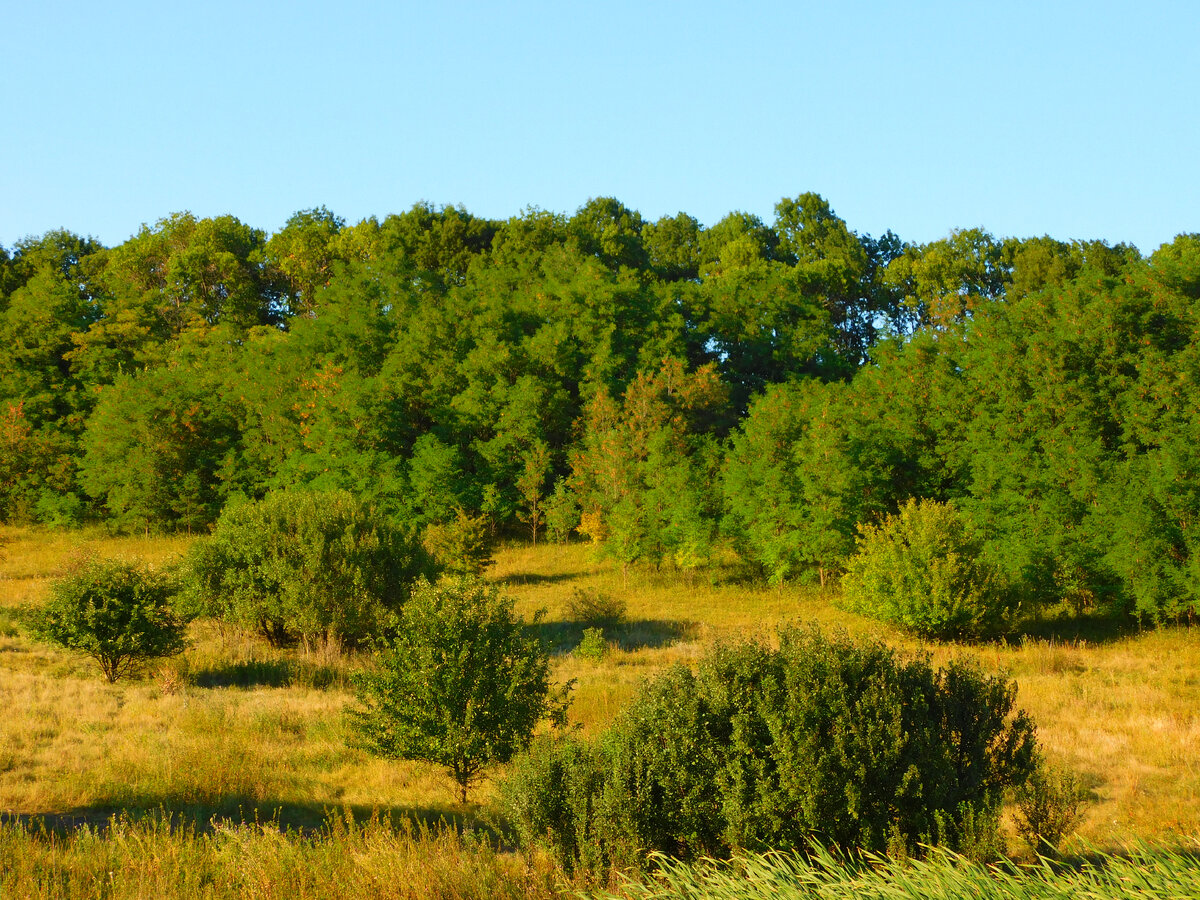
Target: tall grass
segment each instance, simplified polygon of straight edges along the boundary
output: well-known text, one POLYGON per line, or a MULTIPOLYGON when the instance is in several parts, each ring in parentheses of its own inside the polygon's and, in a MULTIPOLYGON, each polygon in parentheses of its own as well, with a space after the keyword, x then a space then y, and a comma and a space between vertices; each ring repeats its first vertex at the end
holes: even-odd
POLYGON ((964 900, 1175 900, 1200 896, 1200 843, 1186 848, 1157 848, 1142 844, 1127 855, 1100 855, 1073 869, 1044 860, 1029 866, 980 866, 943 851, 922 860, 901 860, 873 857, 853 866, 818 849, 810 856, 774 853, 737 859, 729 863, 686 866, 664 859, 652 878, 627 881, 618 893, 605 893, 598 896, 636 900, 810 900, 964 900))
POLYGON ((544 861, 496 851, 486 840, 445 828, 430 828, 404 820, 397 828, 377 817, 359 821, 342 813, 312 832, 281 831, 275 823, 217 823, 206 829, 174 824, 168 818, 116 819, 59 833, 32 822, 0 822, 0 897, 26 900, 90 898, 117 900, 284 898, 323 900, 521 898, 525 900, 570 896, 600 900, 895 900, 1177 900, 1200 896, 1200 843, 1165 848, 1143 844, 1123 855, 1097 854, 1072 866, 1045 860, 1026 866, 980 866, 943 851, 919 861, 870 857, 852 864, 815 848, 810 856, 773 853, 690 867, 660 858, 651 876, 621 880, 605 889, 570 882, 544 861))
POLYGON ((276 898, 326 900, 371 900, 375 898, 455 898, 508 898, 530 900, 559 896, 557 876, 550 868, 492 850, 487 843, 448 829, 428 828, 405 821, 397 829, 375 817, 362 823, 341 815, 314 832, 281 831, 276 824, 218 824, 208 829, 174 825, 167 819, 114 819, 100 826, 82 826, 63 834, 21 822, 0 823, 0 897, 24 900, 94 898, 109 900, 235 900, 276 898))

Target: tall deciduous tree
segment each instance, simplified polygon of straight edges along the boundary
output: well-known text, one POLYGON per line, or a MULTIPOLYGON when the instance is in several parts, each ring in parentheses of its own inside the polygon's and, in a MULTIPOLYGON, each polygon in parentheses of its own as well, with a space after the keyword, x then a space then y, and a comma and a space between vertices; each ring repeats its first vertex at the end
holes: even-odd
POLYGON ((636 561, 667 562, 688 571, 707 559, 715 533, 716 511, 709 485, 716 462, 712 431, 725 405, 726 391, 711 364, 690 373, 680 361, 667 359, 657 371, 639 374, 618 402, 602 391, 590 402, 585 415, 582 446, 572 459, 574 485, 582 507, 581 530, 601 542, 602 547, 625 566, 636 561))

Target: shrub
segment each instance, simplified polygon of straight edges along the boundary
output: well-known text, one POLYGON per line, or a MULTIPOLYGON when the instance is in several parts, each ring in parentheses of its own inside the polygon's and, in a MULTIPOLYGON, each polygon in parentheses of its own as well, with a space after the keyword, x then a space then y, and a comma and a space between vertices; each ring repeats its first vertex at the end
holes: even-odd
POLYGON ((979 636, 998 625, 1008 607, 1006 593, 1000 588, 998 576, 980 560, 981 544, 971 533, 952 503, 910 500, 897 515, 887 517, 879 526, 860 526, 857 553, 850 559, 843 581, 843 602, 851 611, 888 621, 927 637, 979 636))
POLYGON ((608 646, 605 640, 603 629, 598 627, 584 629, 581 640, 575 651, 576 656, 583 659, 595 661, 602 661, 608 650, 608 646))
POLYGON ((92 561, 84 564, 78 572, 52 585, 50 599, 34 622, 34 630, 40 637, 67 648, 85 653, 96 660, 110 684, 134 671, 146 660, 178 654, 185 649, 186 619, 177 613, 172 604, 176 588, 174 582, 163 574, 133 563, 121 561, 92 561))
POLYGON ((600 755, 591 744, 571 737, 542 735, 536 738, 526 752, 514 757, 504 780, 498 786, 498 802, 508 820, 517 827, 519 841, 527 847, 537 844, 549 846, 568 873, 579 869, 595 871, 604 867, 604 856, 598 843, 593 839, 592 830, 596 824, 595 803, 603 788, 603 774, 600 755))
POLYGON ((1039 753, 1029 778, 1013 792, 1016 808, 1015 820, 1018 832, 1035 852, 1056 851, 1061 842, 1074 828, 1082 814, 1081 807, 1086 795, 1077 775, 1068 769, 1051 764, 1039 753))
POLYGON ((346 492, 282 491, 223 512, 211 536, 194 544, 185 563, 187 593, 195 610, 261 632, 274 647, 327 635, 352 645, 381 632, 402 605, 417 577, 432 570, 428 558, 416 540, 346 492))
POLYGON ((610 627, 621 623, 625 618, 627 606, 624 600, 596 590, 576 587, 568 598, 565 609, 567 615, 572 621, 610 627))
POLYGON ((492 541, 486 515, 472 516, 460 508, 452 521, 430 524, 425 529, 423 541, 424 546, 438 566, 448 573, 460 575, 480 575, 492 561, 490 553, 492 541))
POLYGON ((957 663, 937 671, 924 659, 902 660, 883 645, 858 646, 811 631, 784 630, 777 651, 754 644, 715 648, 701 662, 696 674, 681 665, 648 685, 588 754, 566 743, 556 752, 544 749, 514 765, 519 783, 500 791, 506 813, 524 844, 545 844, 567 868, 637 865, 649 851, 684 859, 727 856, 738 850, 806 848, 812 839, 847 849, 916 853, 929 844, 971 850, 994 836, 1004 789, 1023 782, 1033 766, 1034 728, 1024 713, 1013 714, 1014 685, 957 663))
POLYGON ((379 659, 378 671, 359 674, 354 681, 359 707, 351 712, 351 720, 367 749, 385 756, 433 762, 446 767, 460 788, 462 801, 487 764, 508 761, 514 753, 528 745, 535 726, 546 717, 557 724, 565 720, 567 687, 557 691, 551 688, 548 652, 515 616, 512 600, 481 580, 461 576, 432 585, 422 580, 403 609, 395 639, 379 659))

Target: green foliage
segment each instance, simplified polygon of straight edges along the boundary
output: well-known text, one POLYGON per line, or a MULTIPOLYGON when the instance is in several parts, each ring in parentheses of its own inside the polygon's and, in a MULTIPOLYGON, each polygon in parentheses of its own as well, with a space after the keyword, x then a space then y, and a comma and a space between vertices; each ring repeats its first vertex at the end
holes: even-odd
POLYGON ((995 573, 980 559, 981 542, 973 536, 953 504, 911 500, 896 515, 887 517, 881 524, 861 527, 857 554, 849 560, 843 583, 843 603, 851 610, 903 626, 919 634, 934 637, 978 636, 998 625, 1010 605, 995 573))
POLYGON ((550 682, 549 654, 515 615, 512 600, 481 580, 458 576, 433 585, 422 579, 401 613, 395 637, 379 658, 377 667, 354 679, 359 706, 350 717, 364 744, 375 753, 390 757, 429 761, 446 767, 460 788, 462 801, 487 764, 506 761, 529 743, 535 726, 544 719, 560 725, 565 718, 567 688, 555 689, 550 682))
POLYGON ((460 508, 456 512, 453 519, 444 523, 434 523, 427 526, 423 536, 423 545, 438 566, 446 572, 461 575, 479 575, 492 561, 491 555, 492 537, 486 515, 472 516, 460 508))
POLYGON ((637 562, 666 563, 688 571, 708 561, 714 540, 716 512, 708 485, 715 470, 715 445, 709 433, 727 394, 712 365, 689 372, 681 361, 667 358, 654 373, 639 373, 618 403, 605 392, 599 392, 586 409, 582 446, 572 459, 574 488, 583 507, 580 529, 599 542, 603 551, 625 566, 637 562))
POLYGON ((435 434, 427 433, 416 440, 409 463, 410 502, 414 506, 419 521, 426 523, 443 523, 452 521, 466 507, 469 487, 464 475, 461 457, 457 449, 439 439, 435 434))
POLYGON ((430 571, 430 562, 415 538, 381 518, 371 507, 343 492, 276 491, 262 500, 230 508, 221 515, 211 536, 195 542, 185 562, 187 594, 196 610, 258 631, 275 646, 327 636, 352 644, 380 635, 399 611, 417 577, 430 571))
POLYGON ((784 630, 777 651, 754 644, 718 648, 702 659, 697 673, 679 665, 645 687, 593 748, 569 742, 539 749, 514 765, 513 781, 501 790, 503 804, 523 843, 546 845, 566 868, 642 865, 647 851, 679 858, 725 857, 738 850, 806 848, 812 840, 849 850, 917 852, 930 845, 969 850, 994 840, 998 809, 1006 787, 1022 783, 1032 770, 1036 744, 1032 724, 1023 713, 1014 713, 1015 685, 958 663, 935 671, 925 659, 903 660, 882 645, 858 646, 811 631, 784 630))
POLYGON ((89 561, 75 573, 54 583, 51 588, 50 599, 34 622, 34 631, 42 638, 69 649, 85 653, 97 660, 109 684, 133 672, 148 659, 176 655, 185 649, 186 618, 177 612, 173 604, 176 587, 174 580, 162 573, 125 561, 89 561))
POLYGON ((112 524, 129 531, 164 526, 195 531, 215 521, 224 504, 245 476, 239 457, 240 435, 235 411, 225 399, 217 375, 211 365, 196 364, 150 370, 134 376, 122 376, 102 393, 82 438, 83 457, 79 463, 79 480, 88 493, 102 502, 112 524))
POLYGON ((517 513, 519 519, 529 526, 532 543, 536 544, 538 532, 546 522, 546 509, 545 482, 551 466, 550 448, 543 441, 537 440, 524 455, 524 463, 520 474, 516 480, 516 486, 521 498, 524 508, 517 513))
POLYGON ((1081 807, 1087 796, 1077 774, 1062 766, 1050 764, 1040 752, 1035 759, 1035 765, 1028 779, 1013 790, 1016 809, 1015 820, 1019 834, 1036 853, 1057 853, 1063 839, 1068 836, 1083 815, 1081 807))
POLYGON ((1200 383, 1200 236, 1183 234, 1145 259, 1131 246, 1048 238, 1002 239, 973 228, 921 246, 858 234, 818 194, 802 193, 778 202, 773 223, 735 212, 706 228, 684 212, 651 224, 615 198, 594 198, 569 217, 532 209, 502 224, 424 202, 401 214, 350 225, 323 207, 296 213, 272 238, 230 216, 169 215, 112 249, 62 230, 24 239, 0 256, 0 519, 63 525, 98 517, 120 530, 203 530, 226 505, 282 488, 347 491, 420 528, 483 512, 491 532, 590 536, 615 560, 694 571, 727 539, 773 583, 794 579, 828 581, 846 569, 858 526, 877 523, 913 497, 953 502, 981 544, 979 554, 1021 598, 1161 622, 1188 618, 1200 608, 1200 481, 1200 383))
POLYGON ((574 587, 565 604, 565 616, 576 622, 610 627, 619 624, 625 620, 627 605, 622 598, 610 595, 593 588, 574 587))
POLYGON ((577 499, 568 486, 566 478, 560 478, 555 483, 553 491, 545 504, 546 528, 551 539, 559 543, 566 543, 572 532, 580 525, 580 511, 577 499))
POLYGON ((599 627, 584 628, 581 640, 574 652, 579 658, 596 662, 603 660, 608 651, 608 645, 605 639, 603 628, 599 627))

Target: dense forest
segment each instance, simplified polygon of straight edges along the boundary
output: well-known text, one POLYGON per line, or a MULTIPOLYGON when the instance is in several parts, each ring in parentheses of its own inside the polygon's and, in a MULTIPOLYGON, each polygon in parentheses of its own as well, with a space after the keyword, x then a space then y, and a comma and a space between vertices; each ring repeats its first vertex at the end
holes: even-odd
POLYGON ((57 526, 100 520, 119 530, 207 530, 225 508, 288 486, 349 490, 415 530, 468 518, 499 532, 587 536, 618 561, 696 570, 730 546, 771 581, 830 578, 845 570, 858 532, 915 498, 953 503, 989 561, 1024 602, 1103 606, 1152 620, 1191 616, 1200 598, 1200 235, 1182 235, 1146 257, 1131 246, 1048 238, 1002 239, 974 228, 925 245, 856 233, 815 193, 778 203, 773 224, 736 212, 707 228, 685 213, 651 222, 611 197, 591 200, 570 217, 532 209, 503 222, 479 218, 460 208, 418 204, 406 213, 349 224, 322 207, 297 213, 271 236, 230 216, 171 215, 113 248, 63 230, 28 238, 0 254, 0 520, 57 526))

